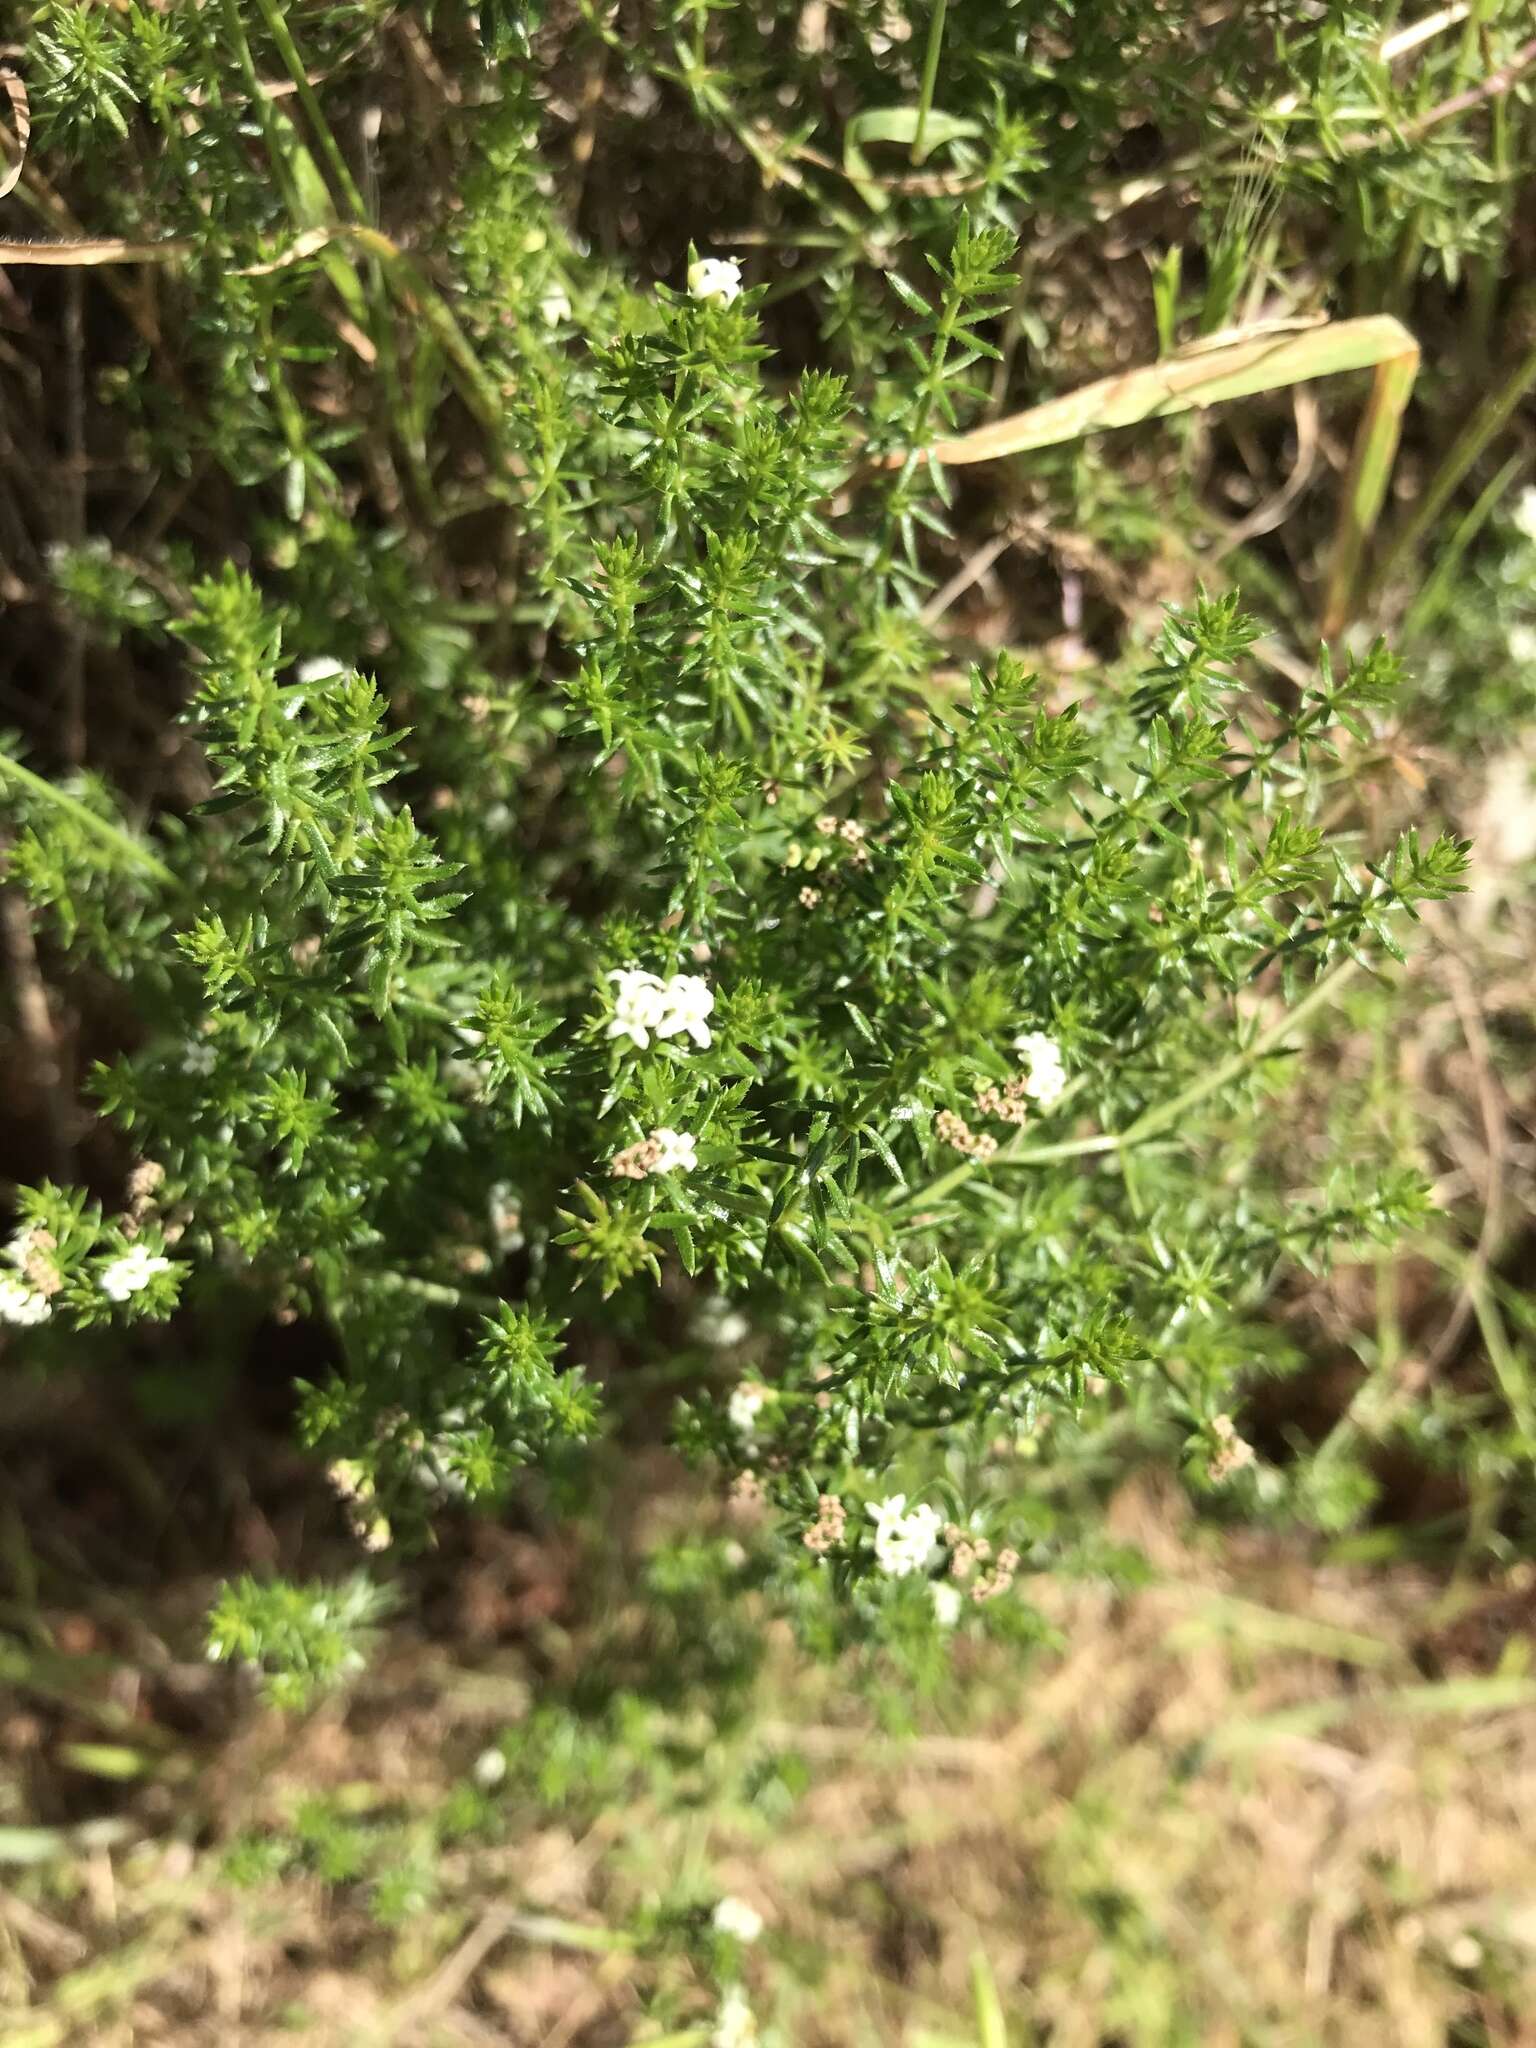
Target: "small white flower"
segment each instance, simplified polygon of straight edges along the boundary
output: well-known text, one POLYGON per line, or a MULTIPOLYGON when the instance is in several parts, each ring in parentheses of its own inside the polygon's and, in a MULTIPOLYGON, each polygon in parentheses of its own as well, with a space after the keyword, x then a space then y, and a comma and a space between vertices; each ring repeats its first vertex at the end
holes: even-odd
POLYGON ((922 1503, 907 1512, 905 1494, 897 1494, 870 1506, 867 1511, 875 1522, 874 1546, 877 1564, 890 1577, 905 1577, 926 1565, 934 1552, 943 1523, 941 1515, 931 1506, 922 1503))
POLYGON ((747 1902, 738 1897, 728 1895, 719 1900, 712 1913, 712 1925, 718 1932, 728 1935, 745 1944, 756 1942, 764 1929, 763 1917, 747 1902))
POLYGON ((676 1131, 667 1127, 660 1127, 652 1132, 652 1138, 659 1149, 649 1169, 652 1174, 692 1171, 697 1165, 695 1138, 690 1133, 676 1131))
POLYGON ((716 300, 727 306, 740 296, 743 286, 742 272, 738 263, 731 259, 701 258, 690 265, 687 274, 687 286, 691 295, 700 300, 716 300))
POLYGON ((188 1040, 183 1050, 180 1061, 181 1070, 186 1074, 194 1076, 205 1076, 212 1072, 216 1058, 213 1046, 206 1039, 188 1040))
POLYGON ((715 999, 713 992, 703 978, 695 975, 679 974, 668 980, 664 992, 664 1014, 656 1029, 657 1038, 669 1039, 685 1033, 701 1048, 707 1048, 712 1043, 712 1035, 706 1020, 713 1010, 715 999))
POLYGON ((1060 1097, 1066 1086, 1066 1077, 1059 1044, 1047 1034, 1032 1032, 1022 1034, 1013 1041, 1014 1050, 1022 1056, 1026 1070, 1025 1094, 1047 1109, 1060 1097))
POLYGON ((5 1277, 0 1279, 0 1322, 21 1326, 33 1326, 48 1320, 51 1314, 51 1303, 43 1293, 18 1280, 5 1277))
POLYGON ((1507 636, 1507 648, 1512 659, 1521 664, 1536 664, 1536 626, 1525 624, 1517 624, 1509 628, 1507 636))
POLYGON ((488 1791, 500 1785, 507 1775, 507 1759, 502 1749, 491 1747, 482 1751, 475 1761, 472 1775, 477 1786, 488 1791))
POLYGON ((333 656, 311 656, 299 662, 295 671, 297 680, 302 684, 309 684, 346 673, 345 665, 333 656))
POLYGON ((757 1418, 769 1399, 768 1389, 758 1384, 744 1380, 734 1389, 727 1403, 727 1417, 732 1427, 743 1440, 750 1442, 755 1438, 757 1418))
POLYGON ((625 968, 610 972, 607 978, 618 985, 614 1000, 614 1012, 606 1031, 609 1038, 628 1037, 638 1049, 646 1049, 650 1034, 657 1029, 666 1013, 664 987, 658 976, 636 968, 625 968))
POLYGON ((545 293, 539 303, 540 314, 546 326, 554 327, 571 318, 572 310, 571 302, 563 289, 557 285, 553 285, 545 293))
POLYGON ((756 2021, 745 1995, 739 1987, 733 1986, 722 2000, 711 2037, 712 2048, 754 2048, 758 2038, 756 2021))
POLYGON ((719 1348, 729 1348, 740 1344, 751 1332, 751 1320, 740 1310, 733 1307, 723 1298, 715 1297, 705 1302, 695 1316, 694 1331, 699 1340, 719 1348))
POLYGON ((172 1270, 172 1261, 160 1255, 152 1255, 141 1245, 134 1245, 125 1254, 109 1263, 99 1274, 99 1285, 111 1300, 122 1302, 142 1291, 157 1274, 172 1270))
POLYGON ((1536 486, 1528 486, 1520 495, 1515 504, 1511 517, 1516 529, 1527 539, 1536 540, 1536 486))
POLYGON ((954 1627, 959 1620, 963 1607, 963 1596, 959 1587, 946 1580, 931 1581, 930 1592, 935 1618, 939 1626, 946 1629, 954 1627))

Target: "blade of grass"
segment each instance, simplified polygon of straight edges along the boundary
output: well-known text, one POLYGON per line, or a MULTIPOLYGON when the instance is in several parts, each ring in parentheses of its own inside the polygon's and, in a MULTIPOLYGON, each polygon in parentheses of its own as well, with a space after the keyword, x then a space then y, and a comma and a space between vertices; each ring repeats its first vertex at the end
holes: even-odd
POLYGON ((66 813, 85 831, 104 847, 166 884, 175 883, 175 874, 165 863, 124 830, 99 816, 77 798, 25 767, 0 749, 0 786, 7 780, 66 813))
POLYGON ((1400 438, 1402 420, 1419 370, 1420 352, 1417 343, 1402 329, 1407 345, 1400 353, 1383 358, 1376 366, 1370 397, 1354 443, 1337 527, 1320 622, 1320 634, 1326 640, 1333 640, 1350 621, 1360 589, 1360 572, 1365 550, 1380 514, 1400 438))
POLYGON ((1371 398, 1356 439, 1337 528, 1320 629, 1327 638, 1338 632, 1349 616, 1364 548, 1377 519, 1395 456, 1403 412, 1421 360, 1418 343, 1401 322, 1387 315, 1256 333, 1237 331, 1229 338, 1097 382, 962 435, 930 444, 930 458, 950 466, 994 460, 1069 441, 1086 434, 1157 420, 1345 372, 1371 368, 1375 374, 1371 398))
POLYGON ((985 1953, 979 1948, 972 1954, 970 1971, 977 2026, 979 2048, 1009 2048, 1006 2024, 995 1979, 985 1953))
MULTIPOLYGON (((1488 395, 1456 438, 1414 512, 1388 546, 1375 578, 1383 587, 1398 568, 1411 558, 1437 523, 1452 494, 1508 422, 1536 382, 1536 346, 1531 347, 1516 364, 1502 384, 1488 395)), ((1522 311, 1530 311, 1532 302, 1528 299, 1522 311)))
POLYGON ((1529 465, 1530 457, 1523 449, 1512 454, 1480 492, 1470 509, 1461 517, 1435 561, 1432 572, 1404 616, 1400 634, 1405 641, 1428 629, 1446 606, 1466 552, 1508 490, 1529 465))
POLYGON ((911 158, 914 163, 921 163, 927 122, 934 94, 943 40, 948 0, 935 0, 926 51, 915 130, 911 147, 911 158))

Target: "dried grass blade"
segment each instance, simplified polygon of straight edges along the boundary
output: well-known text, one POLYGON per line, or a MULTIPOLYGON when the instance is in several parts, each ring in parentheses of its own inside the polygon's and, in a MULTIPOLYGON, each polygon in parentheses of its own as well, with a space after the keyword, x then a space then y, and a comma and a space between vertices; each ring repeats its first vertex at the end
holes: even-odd
POLYGON ((16 151, 15 160, 0 175, 0 199, 9 194, 19 181, 26 158, 31 129, 29 96, 23 79, 7 66, 0 66, 0 82, 9 100, 12 111, 16 151))
POLYGON ((1108 378, 960 436, 934 443, 928 453, 948 465, 994 460, 1072 440, 1082 435, 1159 419, 1367 367, 1376 373, 1372 393, 1355 442, 1326 590, 1321 631, 1330 638, 1347 621, 1364 548, 1379 514, 1397 447, 1402 417, 1421 357, 1413 336, 1395 317, 1379 316, 1243 335, 1108 378))

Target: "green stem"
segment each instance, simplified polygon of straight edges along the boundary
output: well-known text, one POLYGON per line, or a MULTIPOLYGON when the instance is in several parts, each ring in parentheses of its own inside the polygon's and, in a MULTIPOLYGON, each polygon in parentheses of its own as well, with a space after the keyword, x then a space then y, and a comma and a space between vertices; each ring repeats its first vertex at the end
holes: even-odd
POLYGON ((1389 546, 1375 581, 1384 588, 1391 574, 1422 545, 1461 482, 1507 423, 1536 382, 1536 346, 1526 352, 1500 387, 1489 394, 1453 443, 1414 513, 1389 546))
POLYGON ((302 212, 285 149, 274 118, 272 104, 259 79, 239 9, 238 0, 224 0, 222 10, 227 34, 234 49, 242 81, 261 128, 274 178, 291 218, 298 222, 302 212))
POLYGON ((167 885, 174 885, 176 877, 172 869, 124 830, 99 816, 82 802, 43 777, 26 768, 9 755, 0 750, 0 783, 8 778, 20 787, 50 803, 68 815, 84 830, 105 846, 115 849, 132 863, 167 885))
MULTIPOLYGON (((1124 1132, 1099 1134, 1033 1146, 1010 1145, 985 1164, 992 1168, 1040 1165, 1071 1158, 1124 1152, 1158 1135, 1186 1113, 1253 1067, 1318 1009, 1328 1003, 1358 970, 1360 963, 1351 956, 1321 978, 1296 1007, 1286 1011, 1251 1042, 1172 1097, 1147 1109, 1124 1132)), ((892 1207, 934 1202, 977 1172, 980 1162, 965 1161, 922 1189, 903 1191, 892 1207)))
POLYGON ((1436 561, 1432 573, 1404 616, 1399 634, 1404 642, 1416 637, 1433 624, 1455 586, 1466 551, 1516 479, 1529 464, 1529 454, 1518 448, 1489 480, 1467 513, 1460 519, 1436 561))
POLYGON ((1296 1006, 1283 1014, 1246 1046, 1173 1097, 1145 1111, 1117 1141, 1120 1145, 1137 1144, 1175 1123, 1184 1114, 1254 1066, 1314 1012, 1328 1003, 1358 970, 1360 963, 1350 956, 1321 978, 1296 1006))
POLYGON ((356 220, 366 219, 366 207, 309 80, 307 70, 277 0, 256 0, 257 7, 290 75, 312 131, 343 198, 356 220))
POLYGON ((948 0, 935 0, 925 57, 916 125, 911 150, 911 159, 914 164, 921 162, 927 121, 933 99, 943 39, 948 0))

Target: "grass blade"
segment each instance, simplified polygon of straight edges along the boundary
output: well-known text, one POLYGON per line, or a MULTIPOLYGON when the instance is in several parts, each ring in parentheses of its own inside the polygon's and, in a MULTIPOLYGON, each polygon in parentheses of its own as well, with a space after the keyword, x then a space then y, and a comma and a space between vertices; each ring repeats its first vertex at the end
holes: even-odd
POLYGON ((1321 630, 1329 638, 1346 623, 1358 585, 1360 561, 1380 511, 1398 443, 1403 413, 1417 372, 1421 351, 1411 333, 1394 317, 1384 315, 1294 328, 1239 330, 1166 359, 1097 382, 930 447, 931 457, 947 466, 994 460, 1076 439, 1083 435, 1160 419, 1362 368, 1375 371, 1372 394, 1355 441, 1326 589, 1321 630))

